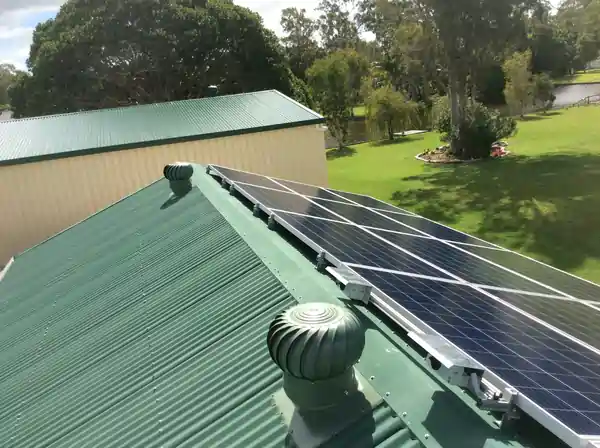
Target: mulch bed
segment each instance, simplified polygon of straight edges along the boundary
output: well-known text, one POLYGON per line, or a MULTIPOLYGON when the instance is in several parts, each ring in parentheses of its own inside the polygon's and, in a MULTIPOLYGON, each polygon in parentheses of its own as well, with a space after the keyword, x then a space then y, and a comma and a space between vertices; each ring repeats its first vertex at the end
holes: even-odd
MULTIPOLYGON (((444 146, 431 150, 427 151, 416 156, 417 159, 427 163, 453 164, 460 163, 471 163, 483 160, 482 158, 465 160, 457 158, 450 154, 448 146, 444 146)), ((492 146, 491 153, 491 158, 503 158, 509 155, 511 153, 506 148, 507 144, 503 142, 500 142, 492 146)))

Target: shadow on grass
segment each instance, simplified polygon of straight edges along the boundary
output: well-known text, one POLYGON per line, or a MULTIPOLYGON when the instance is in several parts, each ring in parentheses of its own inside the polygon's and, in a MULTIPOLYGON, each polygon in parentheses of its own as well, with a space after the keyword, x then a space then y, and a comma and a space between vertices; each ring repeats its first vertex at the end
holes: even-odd
POLYGON ((327 160, 332 160, 344 157, 350 157, 356 154, 356 149, 352 147, 346 146, 341 148, 336 148, 327 150, 326 155, 327 160))
POLYGON ((600 226, 600 154, 549 154, 539 157, 517 157, 458 166, 448 166, 402 180, 418 180, 424 182, 426 187, 419 189, 395 192, 391 199, 400 206, 410 206, 418 213, 435 220, 452 224, 457 222, 466 215, 475 212, 481 215, 476 234, 485 239, 535 254, 560 269, 569 270, 579 267, 589 258, 600 258, 600 239, 597 233, 600 226))
POLYGON ((392 141, 386 139, 378 141, 372 143, 372 146, 377 147, 383 146, 387 146, 400 145, 416 141, 424 140, 424 136, 419 134, 410 136, 395 137, 392 141))

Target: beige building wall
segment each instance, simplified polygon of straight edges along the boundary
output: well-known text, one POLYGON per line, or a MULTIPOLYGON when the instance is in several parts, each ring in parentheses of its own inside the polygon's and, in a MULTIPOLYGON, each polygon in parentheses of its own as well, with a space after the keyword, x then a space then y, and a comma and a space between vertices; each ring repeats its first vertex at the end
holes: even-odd
POLYGON ((324 147, 324 132, 319 124, 303 127, 142 148, 66 158, 9 166, 0 166, 0 267, 12 257, 160 178, 165 164, 176 161, 187 161, 205 164, 214 163, 258 173, 327 187, 327 171, 324 147))

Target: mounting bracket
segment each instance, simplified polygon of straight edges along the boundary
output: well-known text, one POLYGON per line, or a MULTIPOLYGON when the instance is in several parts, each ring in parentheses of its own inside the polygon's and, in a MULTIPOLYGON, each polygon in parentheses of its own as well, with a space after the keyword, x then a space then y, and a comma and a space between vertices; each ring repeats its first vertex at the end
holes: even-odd
POLYGON ((347 297, 352 300, 359 301, 365 304, 369 304, 372 290, 372 286, 364 281, 358 276, 355 273, 344 267, 338 268, 329 266, 325 269, 339 282, 340 287, 347 297))
POLYGON ((261 209, 259 204, 257 202, 253 207, 253 216, 258 217, 260 216, 261 209))
POLYGON ((230 195, 235 196, 236 194, 236 189, 234 185, 235 184, 231 184, 229 187, 229 191, 230 195))
POLYGON ((275 230, 277 225, 275 214, 274 216, 273 214, 269 216, 267 223, 269 229, 271 230, 275 230))
POLYGON ((316 260, 316 265, 317 271, 321 272, 325 272, 327 267, 326 252, 322 251, 321 251, 317 257, 316 260))

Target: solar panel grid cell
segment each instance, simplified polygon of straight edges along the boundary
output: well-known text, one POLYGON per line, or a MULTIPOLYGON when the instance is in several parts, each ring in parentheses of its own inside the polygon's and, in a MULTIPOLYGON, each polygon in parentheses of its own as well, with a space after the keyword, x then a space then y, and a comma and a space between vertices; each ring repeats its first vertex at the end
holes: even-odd
POLYGON ((579 434, 600 434, 600 356, 565 337, 560 336, 555 332, 468 286, 438 282, 365 269, 353 269, 389 297, 514 387, 537 403, 556 403, 555 407, 545 408, 548 412, 561 420, 579 434))

